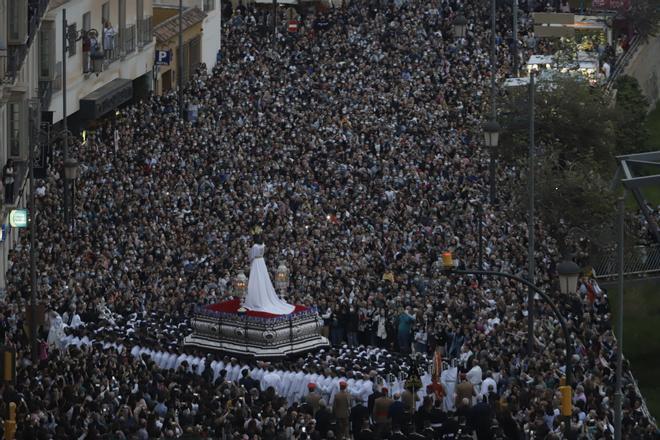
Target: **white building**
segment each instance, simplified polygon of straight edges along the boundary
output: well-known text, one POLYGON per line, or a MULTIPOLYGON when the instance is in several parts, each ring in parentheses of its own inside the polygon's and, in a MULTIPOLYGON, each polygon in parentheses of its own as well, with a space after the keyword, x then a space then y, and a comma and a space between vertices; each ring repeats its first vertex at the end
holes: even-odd
POLYGON ((50 83, 51 98, 48 109, 52 114, 52 122, 56 123, 62 119, 62 63, 64 31, 63 12, 66 12, 68 35, 66 62, 67 115, 71 116, 84 107, 77 119, 92 120, 99 118, 118 106, 132 99, 136 88, 150 88, 154 57, 154 46, 152 32, 152 0, 51 0, 47 14, 42 25, 42 44, 45 48, 42 58, 41 79, 50 83))
POLYGON ((8 215, 10 210, 17 207, 25 207, 25 179, 27 168, 28 145, 35 144, 39 134, 40 89, 39 84, 40 33, 41 19, 46 10, 47 0, 0 0, 0 168, 2 172, 2 194, 0 195, 2 224, 2 232, 0 236, 0 290, 4 290, 8 253, 16 244, 19 232, 8 227, 8 215), (13 184, 7 185, 5 179, 5 168, 13 170, 13 184), (9 159, 13 162, 13 167, 7 167, 9 159))
MULTIPOLYGON (((30 0, 0 0, 0 165, 3 172, 0 199, 1 203, 2 231, 0 238, 0 292, 4 290, 6 273, 8 269, 8 253, 17 243, 19 230, 9 227, 8 215, 11 209, 26 207, 28 145, 35 147, 35 170, 46 165, 46 156, 41 154, 44 143, 42 122, 56 124, 63 119, 62 60, 66 56, 67 115, 81 126, 88 121, 102 117, 118 106, 130 101, 136 94, 148 92, 152 84, 154 53, 152 0, 30 0), (66 8, 68 39, 66 54, 63 49, 64 31, 63 12, 66 8), (5 169, 13 170, 13 185, 5 178, 5 169), (8 168, 8 160, 12 160, 13 166, 8 168)), ((52 134, 56 135, 62 128, 53 128, 52 134)))

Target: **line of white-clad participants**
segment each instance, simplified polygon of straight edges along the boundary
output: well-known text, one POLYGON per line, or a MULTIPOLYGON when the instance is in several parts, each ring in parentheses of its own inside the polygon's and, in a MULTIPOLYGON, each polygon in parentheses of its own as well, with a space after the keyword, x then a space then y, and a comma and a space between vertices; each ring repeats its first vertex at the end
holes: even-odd
MULTIPOLYGON (((328 368, 336 374, 328 373, 305 372, 302 367, 284 371, 267 362, 258 361, 251 365, 241 364, 237 358, 214 359, 208 365, 207 358, 184 353, 176 353, 135 345, 130 347, 130 353, 134 358, 141 359, 147 354, 158 368, 165 370, 179 369, 182 365, 190 373, 202 375, 207 366, 211 369, 213 383, 223 375, 226 381, 238 383, 246 370, 251 378, 259 382, 262 393, 271 386, 278 395, 286 398, 289 404, 300 402, 311 390, 315 390, 329 405, 333 404, 335 395, 340 389, 340 383, 345 381, 347 391, 351 394, 353 405, 359 402, 367 403, 369 396, 377 390, 392 396, 401 393, 405 388, 407 379, 405 374, 390 374, 382 368, 371 370, 366 375, 360 371, 352 371, 347 375, 339 375, 336 368, 328 368)), ((415 391, 418 397, 416 405, 419 409, 422 404, 424 397, 428 395, 435 399, 436 395, 428 389, 435 379, 444 389, 443 408, 446 412, 455 410, 455 387, 458 381, 458 367, 455 361, 450 364, 443 361, 440 365, 440 374, 434 375, 433 363, 429 361, 429 367, 420 375, 421 387, 415 391)), ((123 345, 113 342, 98 341, 90 338, 67 335, 61 339, 62 348, 72 345, 79 348, 83 345, 102 344, 104 350, 115 349, 120 355, 128 348, 123 345)), ((491 378, 484 380, 481 368, 476 364, 465 375, 465 379, 474 385, 476 398, 488 393, 488 387, 496 386, 496 381, 491 378)), ((314 357, 306 360, 305 371, 318 370, 318 366, 311 362, 326 363, 332 361, 323 350, 314 357)), ((387 356, 385 349, 367 348, 360 356, 387 356)), ((340 348, 339 357, 346 356, 347 348, 340 348)))

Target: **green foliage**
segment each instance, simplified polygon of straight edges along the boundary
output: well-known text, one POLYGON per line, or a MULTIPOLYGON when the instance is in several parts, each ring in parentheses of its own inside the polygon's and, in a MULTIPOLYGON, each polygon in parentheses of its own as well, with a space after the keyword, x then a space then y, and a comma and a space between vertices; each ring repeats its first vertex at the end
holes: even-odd
POLYGON ((590 168, 588 161, 584 163, 578 162, 559 164, 556 157, 546 157, 537 170, 537 178, 536 192, 538 202, 536 208, 538 215, 551 235, 560 240, 566 235, 571 228, 579 228, 586 232, 588 236, 595 236, 600 231, 609 226, 613 220, 616 196, 609 188, 609 184, 597 172, 590 168))
POLYGON ((625 15, 626 20, 630 20, 633 27, 644 41, 648 40, 651 37, 657 35, 660 28, 660 12, 658 8, 657 2, 646 0, 635 0, 631 2, 631 6, 625 15))
MULTIPOLYGON (((541 82, 537 85, 535 101, 535 132, 536 144, 541 150, 550 151, 555 155, 560 165, 572 162, 581 163, 592 161, 587 166, 599 172, 610 171, 614 165, 612 158, 615 146, 614 142, 615 114, 601 89, 591 87, 585 82, 575 77, 556 77, 553 83, 541 82)), ((504 132, 502 142, 502 153, 509 161, 527 157, 529 138, 529 110, 528 87, 523 87, 509 94, 509 102, 506 107, 513 110, 503 116, 504 132)))
POLYGON ((619 155, 636 153, 646 151, 647 144, 649 137, 649 132, 646 125, 648 102, 642 92, 636 79, 629 76, 623 76, 616 81, 615 86, 617 90, 616 103, 615 109, 618 117, 616 135, 616 153, 619 155))

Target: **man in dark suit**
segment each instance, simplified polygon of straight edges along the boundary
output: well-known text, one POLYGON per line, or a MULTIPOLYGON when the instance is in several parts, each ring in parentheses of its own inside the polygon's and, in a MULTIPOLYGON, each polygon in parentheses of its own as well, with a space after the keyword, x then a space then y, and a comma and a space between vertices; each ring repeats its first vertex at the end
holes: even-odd
POLYGON ((361 429, 359 432, 359 434, 355 435, 355 439, 358 440, 374 440, 377 438, 375 433, 371 428, 368 420, 366 420, 363 424, 361 429))
POLYGON ((249 369, 242 369, 241 375, 243 375, 239 381, 239 385, 243 386, 248 393, 253 387, 259 389, 259 382, 251 377, 249 369))
POLYGON ((479 440, 492 438, 491 428, 492 420, 492 410, 489 404, 483 399, 479 399, 479 402, 471 409, 471 420, 470 420, 472 427, 476 430, 477 436, 479 440))
POLYGON ((368 398, 368 404, 367 409, 368 407, 369 414, 373 414, 375 400, 379 398, 384 396, 385 395, 374 386, 374 391, 368 398))
POLYGON ((389 409, 389 416, 392 422, 392 426, 396 425, 400 427, 407 421, 406 412, 406 405, 401 401, 401 397, 399 393, 394 394, 394 400, 392 404, 389 409))
POLYGON ((315 419, 317 423, 316 426, 317 430, 321 433, 322 438, 326 438, 327 433, 330 428, 332 420, 332 413, 328 409, 324 400, 319 400, 319 409, 316 414, 315 419))
POLYGON ((349 422, 351 402, 351 395, 346 390, 347 384, 344 380, 339 383, 340 391, 335 396, 333 406, 333 413, 337 423, 337 435, 340 440, 345 440, 349 439, 349 422))
POLYGON ((362 428, 364 422, 369 420, 369 411, 364 405, 363 400, 357 400, 357 404, 351 409, 350 419, 352 431, 354 436, 358 434, 362 428))

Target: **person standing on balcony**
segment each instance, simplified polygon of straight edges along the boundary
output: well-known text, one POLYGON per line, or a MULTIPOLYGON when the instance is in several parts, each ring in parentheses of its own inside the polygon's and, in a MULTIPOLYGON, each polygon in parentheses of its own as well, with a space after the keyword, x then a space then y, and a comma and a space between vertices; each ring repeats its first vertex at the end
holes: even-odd
POLYGON ((5 204, 12 204, 14 200, 14 182, 15 172, 12 159, 8 159, 3 169, 3 182, 5 190, 5 204))
POLYGON ((112 25, 109 19, 105 24, 103 35, 103 47, 104 51, 107 55, 106 54, 106 59, 112 60, 113 58, 115 46, 115 37, 117 33, 116 29, 112 25))

